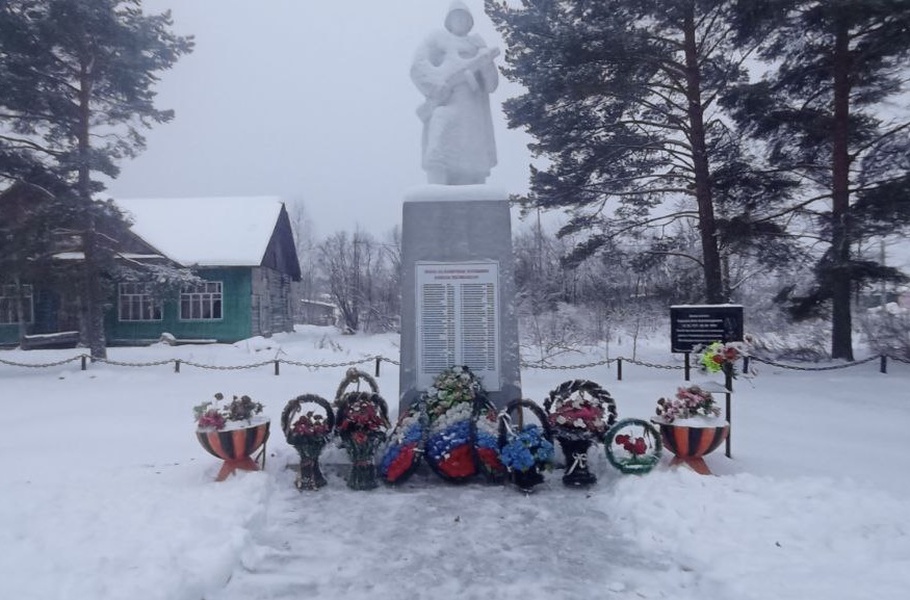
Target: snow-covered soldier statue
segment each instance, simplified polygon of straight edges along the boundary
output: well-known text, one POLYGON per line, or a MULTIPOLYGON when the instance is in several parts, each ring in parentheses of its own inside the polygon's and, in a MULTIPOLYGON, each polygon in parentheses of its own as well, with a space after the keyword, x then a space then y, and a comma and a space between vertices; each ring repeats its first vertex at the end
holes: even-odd
POLYGON ((478 35, 470 34, 474 21, 469 9, 463 2, 457 0, 451 4, 445 20, 445 29, 432 33, 418 48, 411 69, 411 79, 427 100, 417 111, 423 123, 422 146, 422 167, 426 171, 429 184, 457 185, 484 184, 497 160, 489 100, 489 95, 498 86, 498 73, 493 60, 499 53, 498 49, 488 47, 478 35))

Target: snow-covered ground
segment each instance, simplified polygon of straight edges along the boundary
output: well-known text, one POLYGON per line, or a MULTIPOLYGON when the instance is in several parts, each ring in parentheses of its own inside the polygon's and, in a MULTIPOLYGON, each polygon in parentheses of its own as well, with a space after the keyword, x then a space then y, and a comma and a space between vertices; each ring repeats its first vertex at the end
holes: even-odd
MULTIPOLYGON (((720 450, 708 457, 714 478, 667 467, 668 458, 647 477, 622 476, 608 465, 601 448, 591 454, 599 483, 588 490, 564 489, 556 471, 529 497, 510 487, 475 484, 452 486, 421 472, 402 487, 350 492, 337 470, 328 470, 329 485, 318 492, 297 492, 288 465, 297 456, 279 432, 278 417, 287 400, 307 392, 332 398, 346 368, 312 369, 284 364, 277 378, 271 366, 237 370, 211 370, 188 366, 133 367, 95 364, 82 372, 76 362, 44 370, 0 365, 4 433, 0 438, 0 598, 47 600, 213 600, 271 598, 623 598, 827 600, 903 600, 910 591, 910 392, 910 366, 891 362, 888 375, 879 374, 877 362, 842 370, 809 373, 762 366, 754 380, 737 379, 733 406, 732 461, 720 450), (218 392, 249 395, 264 404, 274 423, 266 470, 212 482, 220 464, 196 443, 191 408, 218 392)), ((242 365, 280 358, 309 363, 343 363, 378 354, 397 360, 395 336, 340 336, 330 329, 305 327, 293 334, 226 345, 110 349, 114 361, 145 362, 175 358, 204 365, 242 365)), ((657 398, 674 393, 682 372, 626 364, 619 382, 613 366, 576 370, 523 370, 524 396, 541 402, 549 389, 570 378, 597 380, 616 397, 620 417, 649 417, 657 398)), ((0 351, 1 360, 47 364, 80 353, 76 351, 0 351)), ((399 371, 383 362, 379 389, 394 407, 399 371)), ((666 365, 676 360, 657 339, 639 358, 666 365)), ((597 361, 593 354, 565 357, 566 364, 597 361)), ((329 449, 325 463, 344 459, 340 449, 329 449)))

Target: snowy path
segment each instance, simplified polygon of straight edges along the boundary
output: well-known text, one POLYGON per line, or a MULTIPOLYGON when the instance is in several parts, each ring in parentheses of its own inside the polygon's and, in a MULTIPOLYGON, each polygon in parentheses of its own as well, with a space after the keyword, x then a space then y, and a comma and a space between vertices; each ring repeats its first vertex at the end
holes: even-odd
POLYGON ((492 589, 500 599, 623 597, 665 597, 659 589, 678 588, 680 570, 675 566, 642 553, 617 533, 598 496, 612 493, 610 484, 602 482, 589 491, 563 488, 555 471, 535 495, 525 496, 511 487, 481 485, 452 486, 421 472, 400 489, 381 488, 363 493, 349 491, 339 475, 329 475, 329 485, 318 492, 298 492, 292 488, 293 473, 289 471, 273 477, 266 526, 260 531, 254 551, 249 552, 225 589, 205 600, 239 600, 297 598, 489 598, 492 589), (347 514, 350 526, 343 531, 336 528, 347 514), (654 585, 670 576, 671 586, 654 585))

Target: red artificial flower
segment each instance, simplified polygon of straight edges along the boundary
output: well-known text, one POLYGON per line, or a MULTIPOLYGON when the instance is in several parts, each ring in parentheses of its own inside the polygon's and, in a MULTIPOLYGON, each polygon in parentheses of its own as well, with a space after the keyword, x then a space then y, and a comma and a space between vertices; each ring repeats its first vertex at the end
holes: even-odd
POLYGON ((209 409, 198 419, 198 428, 212 428, 220 430, 225 426, 226 422, 224 416, 214 409, 209 409))
POLYGON ((494 472, 505 472, 506 469, 500 460, 495 450, 488 448, 478 448, 477 451, 478 457, 483 464, 490 470, 494 472))
POLYGON ((462 444, 449 453, 449 457, 440 462, 439 469, 446 475, 453 478, 461 478, 470 476, 475 473, 475 466, 471 454, 471 448, 466 444, 462 444))
POLYGON ((388 469, 386 477, 389 482, 395 482, 410 468, 413 463, 413 459, 416 445, 412 443, 402 448, 398 456, 393 460, 388 469))

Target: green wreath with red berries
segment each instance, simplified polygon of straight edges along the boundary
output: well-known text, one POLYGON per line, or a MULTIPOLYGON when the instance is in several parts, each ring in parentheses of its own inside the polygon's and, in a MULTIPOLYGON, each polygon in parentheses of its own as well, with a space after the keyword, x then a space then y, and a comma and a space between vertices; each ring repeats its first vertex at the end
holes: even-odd
POLYGON ((659 432, 650 422, 640 419, 629 418, 618 421, 607 433, 604 439, 604 443, 607 459, 612 466, 624 474, 646 474, 658 463, 662 452, 662 440, 659 432))

